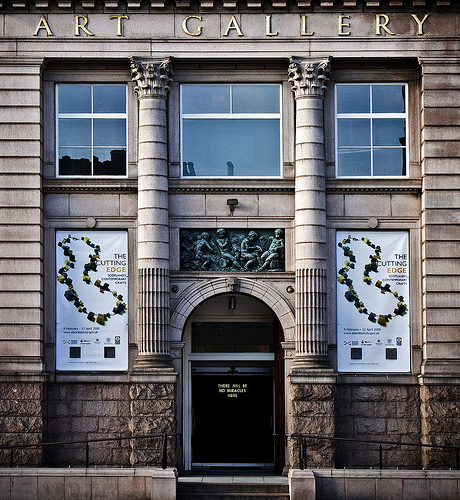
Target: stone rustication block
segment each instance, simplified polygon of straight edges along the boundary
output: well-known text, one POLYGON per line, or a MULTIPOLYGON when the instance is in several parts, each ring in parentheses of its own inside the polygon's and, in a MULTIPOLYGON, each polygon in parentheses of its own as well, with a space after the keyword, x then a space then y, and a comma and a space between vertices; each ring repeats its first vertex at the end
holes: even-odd
MULTIPOLYGON (((177 429, 177 418, 175 388, 175 384, 167 383, 157 383, 153 384, 132 384, 130 388, 131 410, 130 429, 133 435, 175 433, 177 429)), ((159 465, 161 462, 162 438, 147 438, 131 441, 131 447, 130 462, 132 466, 159 465)), ((177 461, 176 451, 178 442, 172 436, 168 440, 168 465, 175 465, 177 461)))
MULTIPOLYGON (((291 434, 309 434, 325 436, 334 436, 334 387, 326 384, 291 384, 291 434)), ((332 441, 313 439, 308 439, 307 444, 307 467, 331 467, 334 463, 334 446, 332 441)), ((299 441, 292 437, 290 450, 291 454, 291 464, 295 467, 300 467, 299 448, 299 441)))
MULTIPOLYGON (((368 440, 399 441, 411 443, 419 443, 420 424, 420 401, 419 388, 415 386, 353 385, 354 386, 339 385, 337 389, 336 412, 336 433, 337 437, 368 440)), ((379 448, 377 444, 353 442, 336 442, 336 467, 367 467, 379 465, 379 448)), ((420 467, 421 452, 418 448, 409 446, 383 445, 383 467, 420 467)))
MULTIPOLYGON (((43 417, 42 413, 43 391, 43 384, 35 383, 5 382, 0 384, 0 444, 5 445, 17 445, 32 444, 43 441, 43 417)), ((41 448, 26 448, 13 450, 13 464, 21 466, 39 465, 41 461, 42 453, 41 448)), ((0 465, 9 466, 11 457, 10 452, 5 450, 0 453, 0 465)))

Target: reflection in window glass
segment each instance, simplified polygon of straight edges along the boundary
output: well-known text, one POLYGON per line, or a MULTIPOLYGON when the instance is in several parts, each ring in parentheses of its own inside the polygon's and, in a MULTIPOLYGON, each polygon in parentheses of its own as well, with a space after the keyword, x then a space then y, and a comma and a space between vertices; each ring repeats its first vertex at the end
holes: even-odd
POLYGON ((57 94, 58 96, 58 107, 60 113, 91 113, 92 109, 91 108, 92 99, 91 94, 91 85, 59 85, 57 94))
POLYGON ((407 134, 406 98, 407 86, 402 84, 337 84, 336 89, 336 154, 337 176, 403 176, 407 175, 406 165, 407 161, 406 132, 407 134))
POLYGON ((338 128, 339 146, 370 146, 371 142, 370 129, 370 120, 366 119, 340 119, 338 122, 338 128))
POLYGON ((371 175, 371 171, 370 167, 371 163, 371 152, 370 148, 365 149, 359 148, 340 148, 338 152, 338 176, 367 176, 371 175))
POLYGON ((181 97, 182 101, 182 163, 184 176, 280 176, 281 142, 280 85, 183 85, 181 97))
POLYGON ((91 146, 92 140, 91 123, 91 119, 83 119, 61 118, 59 121, 59 142, 61 146, 91 146))
POLYGON ((403 149, 399 148, 375 148, 373 153, 374 155, 374 176, 401 176, 406 175, 406 157, 403 149))
POLYGON ((57 126, 56 130, 58 161, 58 175, 67 176, 122 176, 126 175, 126 85, 57 85, 57 126))
POLYGON ((126 143, 126 122, 122 119, 94 119, 93 125, 94 127, 94 146, 114 146, 123 147, 126 143))
POLYGON ((374 85, 372 88, 372 111, 375 113, 403 113, 406 111, 405 106, 405 85, 374 85))
POLYGON ((236 85, 232 87, 232 109, 233 113, 279 113, 280 109, 280 92, 278 86, 270 85, 236 85))
POLYGON ((91 175, 91 148, 59 148, 58 152, 59 156, 59 171, 60 175, 73 175, 86 176, 91 175))
POLYGON ((373 144, 376 146, 405 146, 405 119, 391 119, 373 119, 373 144))
POLYGON ((182 85, 182 112, 185 114, 222 113, 230 113, 230 87, 226 85, 182 85))
POLYGON ((337 85, 337 113, 370 113, 370 85, 337 85))
POLYGON ((94 88, 94 113, 122 113, 126 112, 126 88, 122 85, 96 85, 94 88))
POLYGON ((280 167, 279 120, 225 120, 221 119, 207 120, 191 120, 183 120, 183 151, 184 159, 193 163, 196 176, 243 176, 247 175, 264 176, 274 176, 279 175, 280 167))

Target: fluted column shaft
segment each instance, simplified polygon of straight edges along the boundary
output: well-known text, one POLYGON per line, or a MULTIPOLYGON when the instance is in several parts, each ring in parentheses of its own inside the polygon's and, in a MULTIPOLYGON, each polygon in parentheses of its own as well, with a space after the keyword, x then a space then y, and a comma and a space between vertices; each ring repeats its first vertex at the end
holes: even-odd
POLYGON ((172 70, 170 60, 144 63, 132 59, 131 68, 139 103, 138 170, 138 249, 139 303, 139 363, 155 366, 169 360, 169 235, 167 125, 166 100, 172 78, 172 70))
POLYGON ((316 63, 301 61, 291 61, 289 69, 289 79, 295 96, 296 108, 296 146, 295 217, 296 315, 296 363, 312 366, 324 364, 327 360, 326 299, 326 273, 327 263, 326 240, 326 207, 323 112, 324 93, 329 75, 329 61, 316 63))

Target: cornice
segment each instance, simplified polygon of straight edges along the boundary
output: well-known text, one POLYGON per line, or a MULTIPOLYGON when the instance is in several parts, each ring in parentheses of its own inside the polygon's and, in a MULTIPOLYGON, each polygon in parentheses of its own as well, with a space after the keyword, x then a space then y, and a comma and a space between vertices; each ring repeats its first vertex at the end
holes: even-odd
MULTIPOLYGON (((234 183, 230 185, 216 185, 217 180, 204 180, 195 185, 176 180, 170 180, 169 192, 173 194, 232 193, 286 193, 295 194, 294 181, 277 181, 276 185, 260 185, 268 181, 257 181, 252 184, 244 184, 234 183)), ((326 179, 326 193, 372 193, 383 192, 390 193, 401 192, 421 194, 422 190, 422 179, 404 179, 400 180, 390 179, 377 179, 372 180, 364 179, 326 179)), ((104 179, 43 179, 43 193, 99 193, 104 192, 117 193, 136 193, 138 188, 137 179, 112 180, 104 179)))
POLYGON ((294 179, 279 179, 275 180, 263 179, 247 179, 243 180, 237 179, 195 179, 187 178, 185 179, 170 179, 169 184, 169 192, 173 194, 176 193, 188 193, 192 194, 207 193, 242 193, 246 192, 251 193, 265 192, 278 193, 294 193, 294 187, 295 183, 294 179))
POLYGON ((305 12, 315 8, 330 12, 339 12, 356 9, 368 11, 385 8, 385 12, 399 11, 403 8, 411 9, 436 8, 451 11, 459 11, 459 0, 297 0, 292 4, 286 0, 182 0, 105 0, 101 2, 94 0, 57 0, 57 2, 49 0, 0 0, 0 9, 17 10, 22 12, 26 9, 42 11, 53 8, 63 12, 73 12, 81 9, 100 12, 102 8, 105 12, 128 11, 134 11, 146 12, 146 8, 153 12, 177 10, 224 11, 246 9, 253 11, 264 8, 271 8, 275 11, 291 11, 291 8, 297 8, 305 12))
POLYGON ((364 194, 369 193, 392 193, 403 192, 408 193, 421 194, 422 190, 422 179, 370 179, 372 180, 364 179, 326 179, 326 193, 360 193, 364 194))
POLYGON ((137 188, 138 184, 137 179, 122 179, 124 180, 106 179, 67 179, 57 178, 55 179, 44 179, 42 188, 44 193, 98 193, 105 192, 116 193, 137 192, 137 188))
POLYGON ((192 193, 196 194, 203 193, 224 193, 235 192, 242 193, 246 192, 255 193, 262 192, 283 193, 287 192, 290 193, 294 193, 294 188, 288 187, 283 188, 269 187, 261 187, 257 188, 253 187, 185 187, 174 187, 169 189, 169 192, 174 193, 192 193))

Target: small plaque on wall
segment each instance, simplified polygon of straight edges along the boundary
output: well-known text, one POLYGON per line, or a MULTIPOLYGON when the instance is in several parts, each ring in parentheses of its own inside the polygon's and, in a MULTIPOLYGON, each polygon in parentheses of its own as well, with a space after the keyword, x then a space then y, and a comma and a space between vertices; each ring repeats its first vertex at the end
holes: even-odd
POLYGON ((281 272, 285 270, 285 238, 283 229, 220 229, 193 229, 181 230, 180 237, 180 263, 182 271, 266 272, 281 272))

